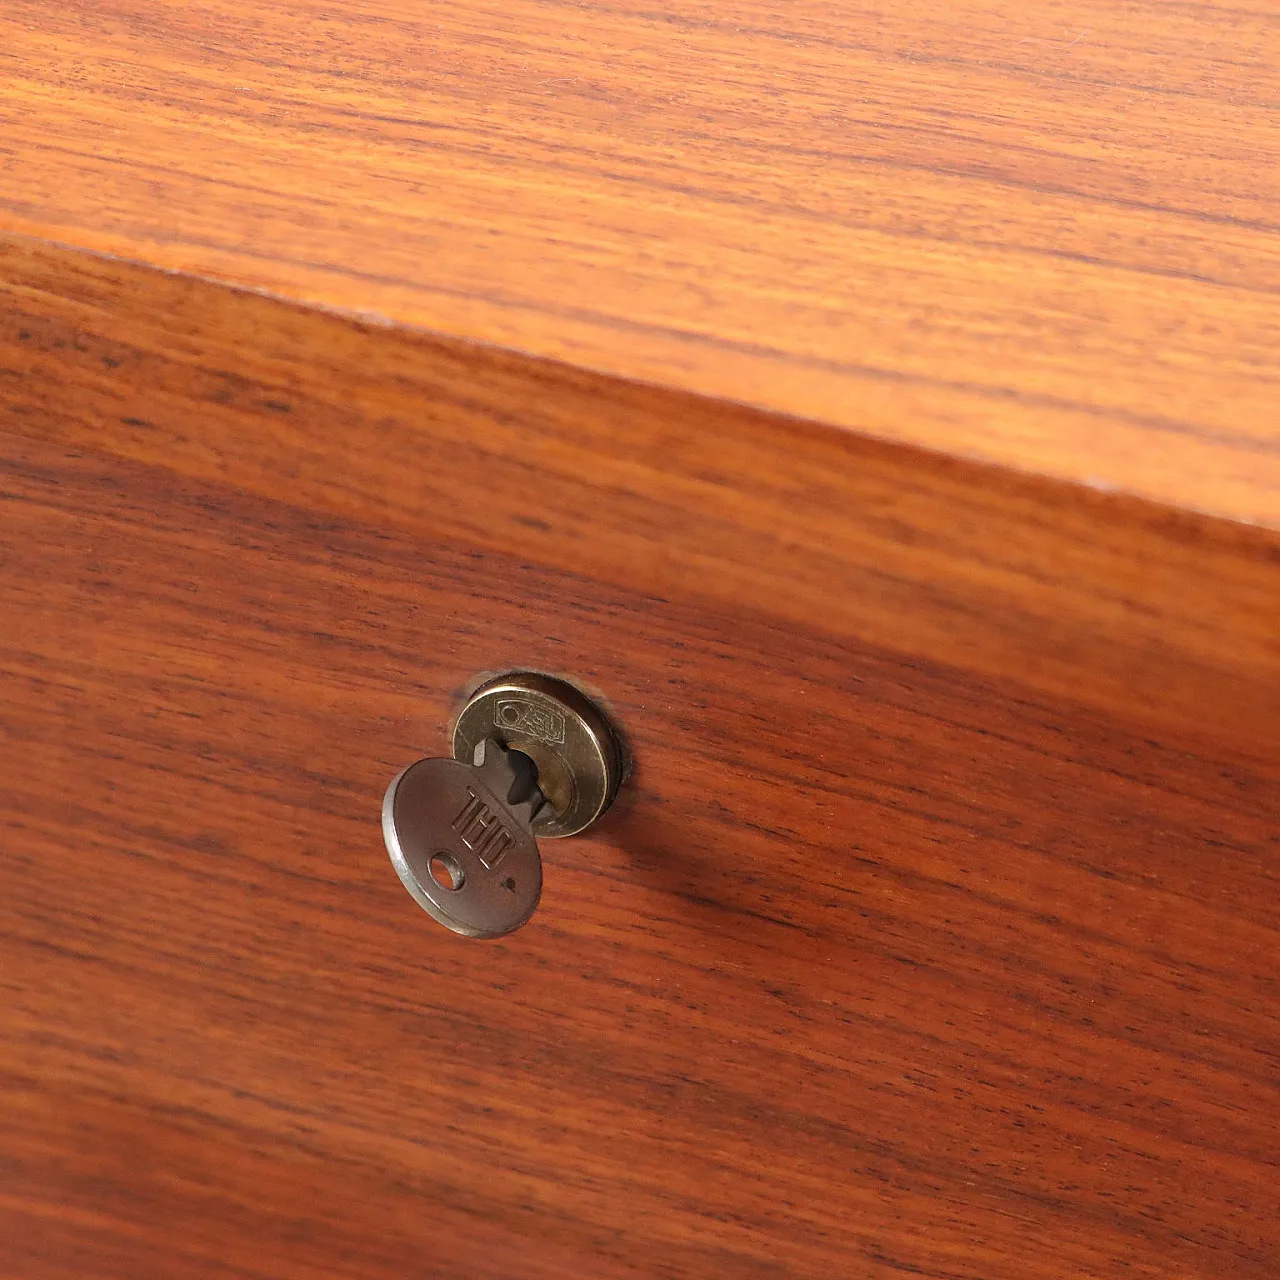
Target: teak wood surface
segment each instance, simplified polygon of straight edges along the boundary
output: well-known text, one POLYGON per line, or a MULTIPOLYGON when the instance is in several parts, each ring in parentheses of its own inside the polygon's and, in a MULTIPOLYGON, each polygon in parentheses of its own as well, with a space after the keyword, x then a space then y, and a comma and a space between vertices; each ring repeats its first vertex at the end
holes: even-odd
POLYGON ((652 381, 1220 514, 1280 525, 1280 371, 1280 10, 1275 1, 1181 0, 673 0, 282 0, 260 5, 241 0, 7 0, 0 14, 0 226, 647 381, 652 381))
POLYGON ((5 1280, 755 1278, 1274 1280, 1280 1268, 1280 447, 1277 419, 1280 9, 1213 4, 787 4, 358 3, 99 0, 59 7, 14 0, 0 14, 0 1268, 5 1280), (544 844, 545 898, 529 927, 495 944, 454 938, 399 888, 377 830, 385 782, 418 754, 444 752, 451 715, 477 677, 517 666, 572 676, 606 701, 625 731, 636 767, 608 818, 587 837, 544 844))

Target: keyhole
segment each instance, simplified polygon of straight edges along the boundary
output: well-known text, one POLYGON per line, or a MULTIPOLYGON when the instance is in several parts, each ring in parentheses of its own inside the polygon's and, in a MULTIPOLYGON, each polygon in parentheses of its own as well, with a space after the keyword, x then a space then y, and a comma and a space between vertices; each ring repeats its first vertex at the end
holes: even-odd
POLYGON ((429 862, 429 869, 432 878, 439 887, 451 891, 456 891, 462 888, 465 881, 465 872, 456 857, 450 853, 441 851, 432 855, 429 862))

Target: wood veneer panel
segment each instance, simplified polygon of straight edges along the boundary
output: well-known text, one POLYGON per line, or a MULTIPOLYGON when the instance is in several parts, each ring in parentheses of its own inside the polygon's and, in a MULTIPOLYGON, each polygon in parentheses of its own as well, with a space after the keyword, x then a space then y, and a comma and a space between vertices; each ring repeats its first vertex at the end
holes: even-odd
POLYGON ((1276 539, 1271 534, 851 438, 842 432, 287 306, 280 302, 17 241, 4 254, 0 543, 0 814, 0 1065, 7 1103, 0 1115, 0 1262, 14 1276, 538 1275, 1066 1277, 1271 1277, 1276 1273, 1280 816, 1274 748, 1276 539), (450 712, 475 674, 519 664, 572 674, 604 693, 628 732, 638 770, 597 834, 548 846, 545 902, 529 928, 480 946, 436 929, 402 892, 382 852, 376 814, 384 782, 417 752, 442 750, 450 712))

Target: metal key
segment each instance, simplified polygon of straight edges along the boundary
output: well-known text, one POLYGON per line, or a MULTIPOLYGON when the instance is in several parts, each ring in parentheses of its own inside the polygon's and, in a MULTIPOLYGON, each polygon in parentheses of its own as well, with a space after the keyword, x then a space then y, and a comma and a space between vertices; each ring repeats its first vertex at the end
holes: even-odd
POLYGON ((523 925, 537 908, 542 886, 541 860, 532 825, 547 802, 537 783, 536 770, 529 757, 488 737, 476 743, 472 764, 445 758, 424 759, 406 768, 391 784, 384 799, 382 821, 387 848, 401 881, 420 906, 450 930, 472 937, 498 937, 523 925))

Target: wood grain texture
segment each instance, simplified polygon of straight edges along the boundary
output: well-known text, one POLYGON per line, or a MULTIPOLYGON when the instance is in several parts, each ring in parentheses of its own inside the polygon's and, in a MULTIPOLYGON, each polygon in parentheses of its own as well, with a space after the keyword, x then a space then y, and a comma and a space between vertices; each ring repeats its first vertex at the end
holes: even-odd
POLYGON ((1280 1265, 1280 897, 1276 534, 873 441, 756 411, 382 326, 15 239, 0 252, 0 751, 0 1079, 0 1269, 19 1280, 101 1277, 781 1277, 921 1275, 946 1280, 1178 1277, 1271 1280, 1280 1265), (605 824, 589 837, 547 845, 545 902, 528 928, 494 945, 453 938, 404 895, 381 848, 377 811, 384 783, 418 753, 443 750, 451 712, 476 674, 527 665, 585 680, 619 715, 639 766, 605 824))
POLYGON ((238 0, 84 0, 72 6, 9 0, 0 16, 0 226, 684 390, 700 392, 1184 507, 1280 526, 1280 11, 1273 2, 927 0, 907 7, 873 0, 644 4, 631 0, 464 0, 413 6, 398 0, 295 0, 263 7, 238 0))
POLYGON ((1070 697, 1154 725, 1190 730, 1271 759, 1280 709, 1277 535, 891 446, 701 398, 604 378, 555 364, 357 321, 18 239, 0 243, 0 364, 10 429, 90 447, 270 497, 283 493, 328 514, 466 542, 483 552, 521 546, 528 557, 616 584, 641 598, 700 600, 719 611, 749 610, 996 677, 1012 675, 1029 689, 1070 697))

